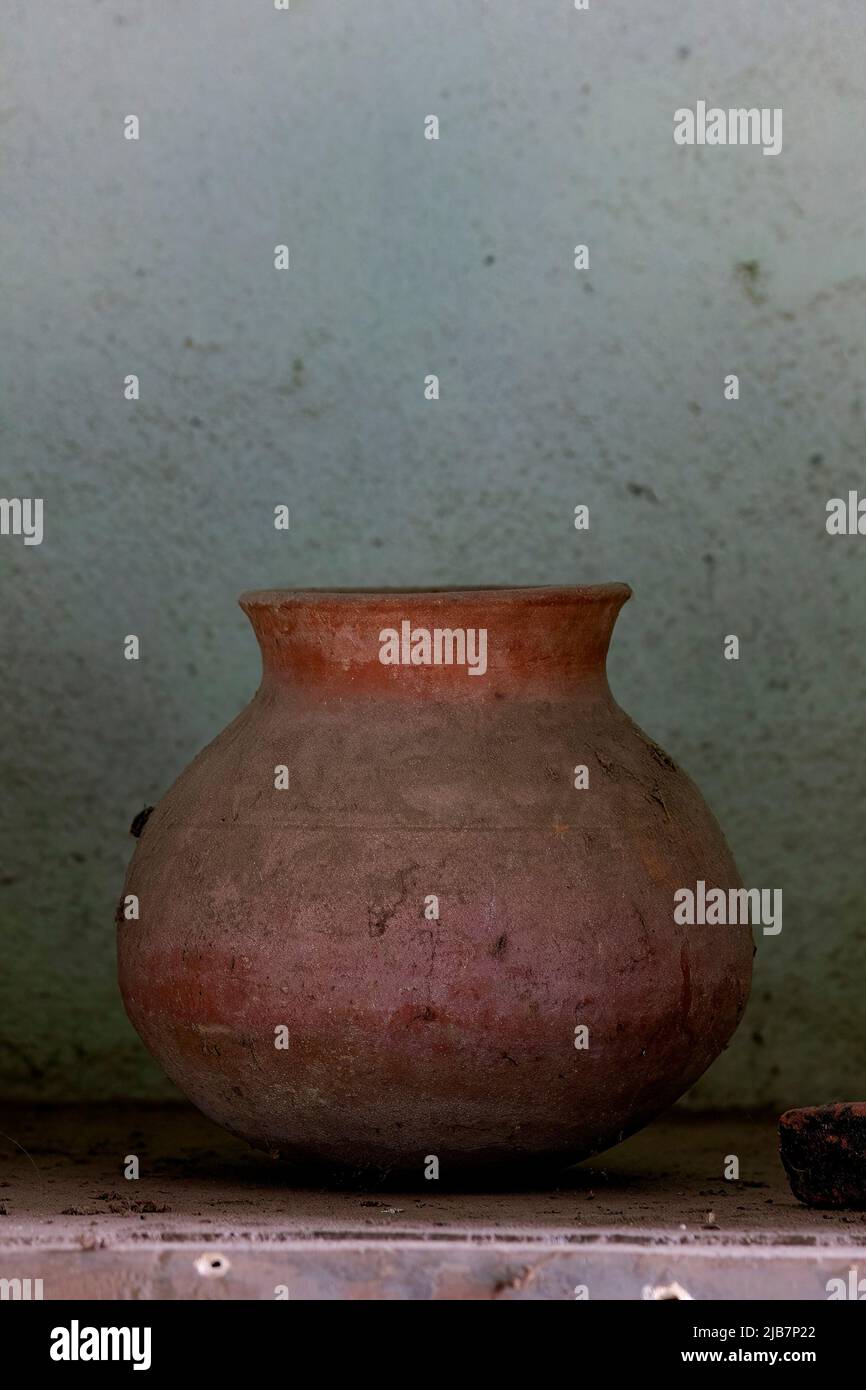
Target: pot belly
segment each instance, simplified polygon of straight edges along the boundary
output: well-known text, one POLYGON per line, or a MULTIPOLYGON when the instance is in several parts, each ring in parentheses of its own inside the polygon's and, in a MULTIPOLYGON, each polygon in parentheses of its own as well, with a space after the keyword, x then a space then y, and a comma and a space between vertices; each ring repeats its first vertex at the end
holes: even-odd
POLYGON ((178 824, 169 818, 140 841, 125 891, 139 896, 140 918, 119 926, 120 979, 127 1011, 145 1042, 177 1085, 209 1116, 253 1142, 292 1158, 423 1171, 427 1155, 456 1166, 543 1157, 574 1161, 607 1148, 660 1112, 701 1075, 733 1033, 747 998, 753 950, 749 926, 677 926, 673 920, 674 891, 701 878, 724 889, 740 883, 723 839, 711 826, 675 828, 661 806, 634 828, 617 816, 591 830, 570 826, 362 830, 178 824))

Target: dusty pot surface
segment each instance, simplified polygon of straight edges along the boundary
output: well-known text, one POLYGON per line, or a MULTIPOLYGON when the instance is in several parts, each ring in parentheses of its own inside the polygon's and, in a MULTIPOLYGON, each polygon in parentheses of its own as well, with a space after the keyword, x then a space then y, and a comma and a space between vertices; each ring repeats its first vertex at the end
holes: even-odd
POLYGON ((147 821, 133 857, 118 915, 119 978, 129 1018, 167 1073, 204 1112, 235 1133, 290 1159, 423 1170, 428 1157, 463 1166, 536 1158, 570 1162, 603 1150, 652 1119, 694 1083, 728 1042, 746 1005, 753 952, 750 926, 677 925, 673 894, 699 881, 727 890, 741 883, 721 831, 691 780, 615 704, 606 681, 605 659, 613 624, 631 590, 617 584, 596 587, 406 592, 271 591, 241 597, 263 652, 263 681, 251 704, 187 768, 147 821), (122 903, 136 896, 139 919, 125 920, 122 903))

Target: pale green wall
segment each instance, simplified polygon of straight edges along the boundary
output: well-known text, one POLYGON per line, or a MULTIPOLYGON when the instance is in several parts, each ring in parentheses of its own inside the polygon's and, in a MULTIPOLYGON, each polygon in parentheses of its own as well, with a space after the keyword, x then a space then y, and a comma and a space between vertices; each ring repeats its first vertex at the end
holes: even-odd
POLYGON ((0 1083, 8 1093, 38 1097, 152 1095, 167 1087, 125 1022, 114 983, 113 912, 131 845, 126 826, 253 692, 258 652, 234 599, 243 587, 628 580, 637 595, 620 618, 610 677, 620 701, 699 781, 726 830, 747 882, 784 889, 784 934, 761 944, 753 1003, 736 1042, 695 1094, 702 1103, 815 1101, 864 1094, 865 538, 829 538, 823 526, 827 498, 864 487, 864 7, 853 0, 597 3, 580 15, 565 1, 294 0, 287 16, 264 0, 6 1, 0 80, 3 494, 44 496, 46 539, 38 548, 1 536, 4 813, 0 966, 0 1083), (721 105, 783 106, 784 150, 675 148, 671 114, 702 96, 721 105), (278 501, 292 506, 292 532, 276 534, 269 513, 278 501), (570 522, 577 501, 591 505, 591 531, 577 536, 570 522), (739 664, 721 660, 722 637, 733 631, 743 642, 739 664), (122 376, 140 373, 142 401, 123 402, 122 376), (273 271, 272 247, 290 243, 292 271, 273 271), (141 635, 143 660, 122 660, 125 633, 141 635), (425 373, 441 375, 442 400, 423 402, 425 373), (722 377, 740 373, 741 400, 723 402, 722 377), (120 138, 126 113, 141 116, 140 143, 120 138), (571 248, 590 244, 590 272, 572 270, 571 248), (441 117, 439 144, 421 138, 427 113, 441 117))

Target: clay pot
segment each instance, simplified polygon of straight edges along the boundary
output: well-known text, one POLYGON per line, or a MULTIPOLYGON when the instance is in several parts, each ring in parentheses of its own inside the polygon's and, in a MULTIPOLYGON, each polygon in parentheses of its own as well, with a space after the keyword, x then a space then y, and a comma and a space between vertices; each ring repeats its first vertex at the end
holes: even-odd
POLYGON ((619 584, 596 587, 402 592, 258 592, 240 598, 263 651, 263 679, 253 702, 190 765, 147 820, 123 892, 139 898, 139 920, 118 919, 120 984, 130 1020, 170 1077, 206 1114, 253 1143, 292 1159, 421 1171, 429 1155, 452 1167, 534 1158, 571 1162, 608 1148, 655 1116, 694 1083, 729 1041, 748 997, 753 948, 749 926, 680 926, 674 922, 674 893, 698 881, 728 890, 741 882, 718 825, 689 778, 615 704, 606 681, 605 660, 613 624, 631 590, 619 584))

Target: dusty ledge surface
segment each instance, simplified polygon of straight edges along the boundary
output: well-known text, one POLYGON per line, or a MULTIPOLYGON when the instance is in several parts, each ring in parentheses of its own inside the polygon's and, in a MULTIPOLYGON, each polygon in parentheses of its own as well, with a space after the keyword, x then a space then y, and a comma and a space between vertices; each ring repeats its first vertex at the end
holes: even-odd
POLYGON ((0 1125, 0 1278, 42 1280, 43 1298, 301 1298, 357 1299, 640 1298, 677 1282, 694 1298, 826 1299, 828 1280, 866 1271, 866 1213, 809 1211, 792 1197, 779 1162, 775 1116, 674 1112, 606 1155, 570 1170, 552 1187, 528 1173, 518 1186, 454 1187, 444 1172, 439 1179, 384 1183, 361 1190, 337 1179, 303 1174, 254 1152, 186 1106, 113 1105, 101 1107, 4 1108, 0 1125), (739 1157, 739 1181, 723 1178, 728 1155, 739 1157), (129 1154, 140 1161, 137 1181, 123 1176, 129 1154))

